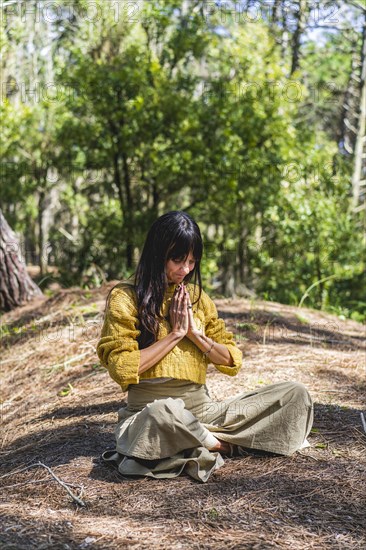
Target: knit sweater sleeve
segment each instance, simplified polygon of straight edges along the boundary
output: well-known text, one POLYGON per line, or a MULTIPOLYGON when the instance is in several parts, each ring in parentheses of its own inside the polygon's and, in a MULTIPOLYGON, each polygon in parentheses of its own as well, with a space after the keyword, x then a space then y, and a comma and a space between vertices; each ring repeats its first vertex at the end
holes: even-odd
POLYGON ((234 377, 239 371, 242 366, 243 354, 236 344, 233 337, 233 333, 226 329, 224 320, 218 317, 217 309, 216 306, 210 297, 203 290, 203 301, 205 312, 205 334, 215 342, 225 345, 228 348, 229 352, 233 359, 233 366, 213 364, 216 369, 223 373, 234 377))
POLYGON ((102 365, 107 368, 112 379, 121 385, 123 391, 125 391, 129 384, 139 383, 139 378, 138 371, 140 363, 140 351, 138 345, 137 339, 141 332, 137 328, 139 324, 137 309, 131 290, 127 290, 117 286, 111 292, 110 299, 106 309, 105 318, 99 342, 98 342, 96 351, 102 365))

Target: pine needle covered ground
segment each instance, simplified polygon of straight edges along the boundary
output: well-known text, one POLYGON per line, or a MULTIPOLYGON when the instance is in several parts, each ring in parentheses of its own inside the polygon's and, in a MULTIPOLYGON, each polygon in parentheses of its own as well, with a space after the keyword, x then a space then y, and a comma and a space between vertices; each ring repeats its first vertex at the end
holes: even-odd
POLYGON ((124 479, 101 462, 100 453, 114 442, 113 432, 118 409, 127 397, 99 364, 95 351, 101 328, 106 295, 113 282, 99 289, 84 291, 73 288, 56 292, 52 297, 41 299, 2 316, 2 436, 1 454, 2 530, 0 542, 3 549, 113 549, 118 548, 153 549, 240 549, 360 549, 366 547, 366 436, 361 413, 366 409, 365 350, 365 326, 313 310, 260 301, 236 300, 215 300, 219 314, 235 334, 244 355, 243 369, 235 378, 226 377, 210 366, 207 384, 213 398, 221 399, 277 381, 290 380, 302 382, 307 386, 315 402, 315 422, 310 438, 311 447, 291 457, 249 457, 229 459, 204 485, 184 475, 174 480, 124 479))

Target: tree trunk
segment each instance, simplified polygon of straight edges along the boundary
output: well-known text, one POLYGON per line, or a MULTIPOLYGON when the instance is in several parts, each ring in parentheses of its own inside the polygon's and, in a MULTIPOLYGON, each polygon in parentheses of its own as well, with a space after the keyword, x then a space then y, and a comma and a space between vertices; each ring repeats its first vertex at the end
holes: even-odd
POLYGON ((287 19, 287 13, 286 6, 284 2, 282 2, 281 5, 281 21, 282 25, 281 42, 281 56, 283 60, 285 60, 287 56, 289 37, 289 33, 287 19))
POLYGON ((40 268, 40 275, 42 276, 46 273, 47 269, 47 264, 45 263, 44 250, 44 228, 43 219, 45 196, 45 192, 43 189, 39 192, 38 205, 38 245, 39 259, 38 263, 40 268))
POLYGON ((305 29, 307 19, 308 7, 308 0, 297 0, 298 7, 296 27, 293 37, 292 42, 292 56, 291 75, 299 68, 300 62, 300 53, 301 39, 305 29))
MULTIPOLYGON (((320 249, 319 242, 316 243, 315 252, 315 271, 317 279, 317 281, 321 281, 323 277, 321 258, 321 253, 320 249)), ((317 286, 318 298, 318 307, 322 308, 323 306, 323 297, 324 283, 320 282, 317 286)))
POLYGON ((353 207, 357 208, 360 197, 362 174, 363 170, 365 176, 366 158, 365 160, 366 152, 366 9, 364 15, 365 15, 362 33, 361 67, 360 90, 360 102, 357 117, 358 122, 355 147, 354 152, 354 168, 352 178, 352 183, 353 207))
POLYGON ((15 234, 11 229, 0 210, 0 226, 1 230, 0 237, 0 307, 1 311, 9 311, 33 299, 38 296, 42 296, 42 292, 27 273, 25 264, 20 253, 20 246, 17 238, 15 234))
POLYGON ((274 3, 273 3, 271 15, 272 25, 277 25, 279 21, 280 15, 280 8, 281 0, 274 0, 274 3))
POLYGON ((127 268, 131 269, 133 265, 133 236, 134 232, 133 223, 133 202, 131 190, 131 181, 129 169, 127 161, 127 156, 123 152, 122 156, 123 166, 124 179, 123 177, 126 200, 125 219, 126 243, 126 250, 127 268))
POLYGON ((351 63, 351 68, 347 88, 345 93, 341 118, 340 125, 340 132, 339 143, 341 148, 348 154, 353 154, 355 145, 355 114, 357 110, 358 93, 356 84, 354 83, 359 82, 359 73, 360 65, 359 52, 357 49, 357 42, 356 40, 352 46, 351 63))
POLYGON ((121 230, 122 236, 125 229, 124 225, 125 207, 125 203, 123 194, 122 183, 121 173, 120 166, 120 158, 119 154, 116 150, 113 155, 113 169, 114 181, 117 187, 122 219, 122 225, 121 230))
POLYGON ((239 235, 238 244, 237 255, 238 261, 237 270, 238 278, 237 282, 247 285, 248 283, 249 268, 248 263, 248 228, 245 219, 246 219, 244 210, 245 208, 243 201, 239 200, 237 204, 238 210, 238 231, 239 235))

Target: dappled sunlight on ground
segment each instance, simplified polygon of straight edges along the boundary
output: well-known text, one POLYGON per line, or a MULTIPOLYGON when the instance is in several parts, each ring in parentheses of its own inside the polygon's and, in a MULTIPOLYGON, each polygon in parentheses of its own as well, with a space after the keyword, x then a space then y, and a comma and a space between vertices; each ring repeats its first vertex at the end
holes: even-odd
POLYGON ((100 455, 104 449, 113 445, 117 411, 126 398, 99 363, 95 350, 101 327, 106 296, 113 282, 98 289, 85 291, 78 289, 59 290, 50 298, 39 299, 2 317, 2 418, 3 436, 0 456, 2 465, 3 522, 2 547, 16 549, 67 548, 221 548, 360 549, 365 547, 364 498, 366 491, 366 438, 359 415, 366 408, 365 355, 365 327, 353 321, 343 321, 326 313, 268 302, 244 300, 215 300, 218 310, 243 352, 243 367, 236 377, 223 376, 211 364, 206 383, 213 398, 220 400, 244 391, 285 380, 303 382, 316 402, 314 426, 309 440, 312 445, 291 457, 269 457, 249 456, 230 459, 203 485, 184 475, 173 480, 124 479, 101 462, 100 455), (86 504, 81 508, 39 462, 47 466, 86 504))

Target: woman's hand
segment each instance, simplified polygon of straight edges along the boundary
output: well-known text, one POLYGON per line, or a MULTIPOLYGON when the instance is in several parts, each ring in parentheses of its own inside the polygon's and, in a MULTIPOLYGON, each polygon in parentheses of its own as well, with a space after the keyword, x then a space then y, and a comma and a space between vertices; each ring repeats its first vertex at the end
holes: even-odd
POLYGON ((183 338, 187 334, 189 327, 189 320, 187 306, 187 296, 184 285, 177 288, 172 298, 169 310, 170 323, 172 327, 172 332, 183 338))
POLYGON ((187 298, 187 307, 188 313, 189 325, 187 333, 187 337, 198 333, 199 331, 195 323, 190 296, 188 291, 185 287, 185 290, 187 298))

